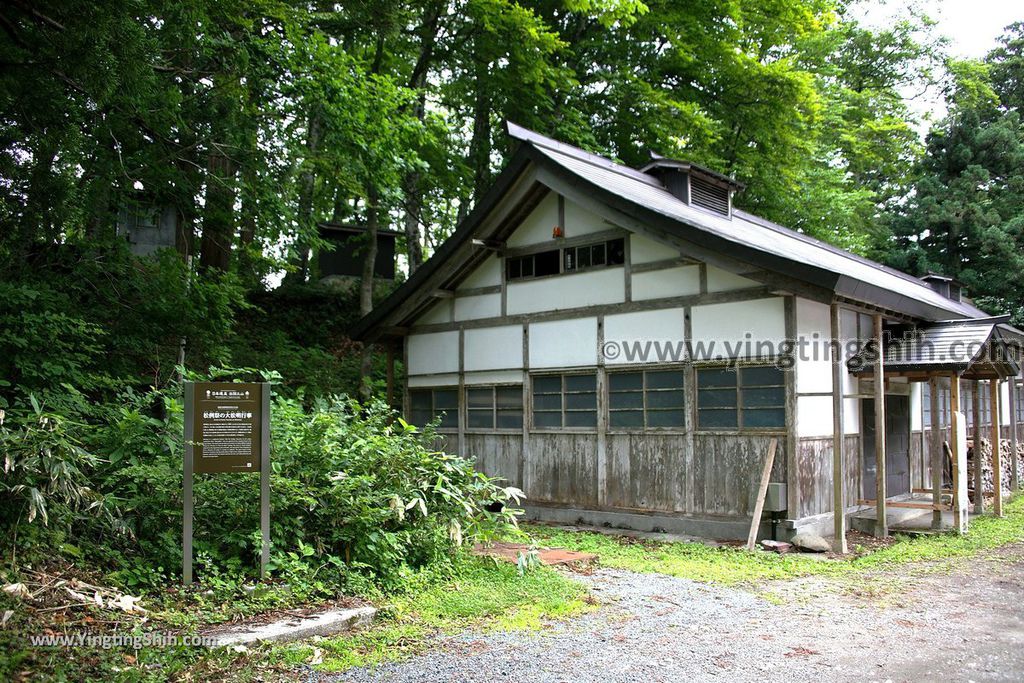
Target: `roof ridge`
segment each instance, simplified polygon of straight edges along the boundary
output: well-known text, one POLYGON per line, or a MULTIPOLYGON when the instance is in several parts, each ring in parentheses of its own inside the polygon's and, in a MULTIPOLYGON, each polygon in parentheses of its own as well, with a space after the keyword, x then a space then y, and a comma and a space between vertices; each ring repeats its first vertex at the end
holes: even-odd
POLYGON ((651 175, 625 165, 603 156, 599 155, 540 134, 519 125, 511 121, 506 121, 506 128, 510 137, 535 146, 566 155, 589 164, 607 169, 625 176, 639 180, 653 186, 664 189, 664 185, 651 175))

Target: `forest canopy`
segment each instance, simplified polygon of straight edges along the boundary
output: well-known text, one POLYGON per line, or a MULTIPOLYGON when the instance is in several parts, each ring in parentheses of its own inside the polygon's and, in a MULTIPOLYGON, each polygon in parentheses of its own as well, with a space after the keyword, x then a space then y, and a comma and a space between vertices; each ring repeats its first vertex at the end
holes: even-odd
MULTIPOLYGON (((720 0, 698 4, 651 0, 421 0, 413 2, 175 1, 14 0, 0 9, 0 250, 9 307, 32 311, 40 328, 18 334, 20 361, 0 361, 16 385, 43 371, 24 368, 44 338, 68 354, 51 380, 110 385, 111 375, 144 385, 168 382, 186 338, 190 367, 230 363, 277 369, 318 390, 350 389, 354 375, 369 372, 369 358, 354 367, 343 327, 383 294, 368 273, 358 296, 330 298, 301 289, 318 282, 317 255, 325 246, 317 226, 329 222, 398 231, 400 264, 408 274, 433 252, 487 188, 511 150, 502 124, 506 119, 636 166, 655 153, 694 161, 737 178, 748 188, 736 200, 745 209, 919 275, 933 269, 961 279, 981 305, 1024 321, 1022 82, 1024 78, 1024 26, 1015 23, 982 62, 954 58, 930 19, 912 8, 880 28, 857 21, 856 5, 838 0, 720 0), (171 212, 177 258, 131 260, 117 226, 151 211, 171 212), (907 97, 940 91, 948 113, 939 121, 918 121, 907 97), (288 312, 309 303, 320 325, 288 312)), ((371 238, 362 255, 372 262, 371 238)))

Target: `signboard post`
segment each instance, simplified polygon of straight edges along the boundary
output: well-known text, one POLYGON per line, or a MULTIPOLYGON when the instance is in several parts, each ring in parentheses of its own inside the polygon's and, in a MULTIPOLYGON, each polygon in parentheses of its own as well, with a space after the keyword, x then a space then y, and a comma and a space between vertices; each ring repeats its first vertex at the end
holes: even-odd
POLYGON ((194 510, 193 479, 195 473, 260 472, 260 522, 262 541, 260 560, 260 575, 265 577, 269 556, 269 505, 270 387, 268 383, 186 382, 184 401, 185 444, 184 459, 183 584, 190 584, 193 579, 192 566, 193 516, 194 510))

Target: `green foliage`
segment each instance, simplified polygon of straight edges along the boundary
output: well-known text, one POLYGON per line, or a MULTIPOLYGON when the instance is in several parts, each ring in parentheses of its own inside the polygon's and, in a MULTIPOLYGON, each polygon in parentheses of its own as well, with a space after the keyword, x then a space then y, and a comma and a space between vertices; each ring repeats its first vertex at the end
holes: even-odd
POLYGON ((893 265, 918 275, 933 270, 960 279, 978 305, 995 313, 1010 312, 1018 324, 1024 320, 1024 222, 1021 217, 1024 204, 1024 126, 1014 102, 1018 62, 1024 52, 1024 25, 1016 24, 985 63, 961 61, 952 65, 949 99, 952 107, 947 117, 931 130, 927 139, 927 153, 918 167, 919 179, 893 228, 894 240, 883 247, 880 256, 893 265), (1009 99, 1005 104, 999 102, 998 93, 1009 99))
MULTIPOLYGON (((343 397, 315 399, 308 408, 299 399, 276 395, 272 411, 272 573, 299 587, 306 596, 332 594, 347 573, 365 574, 383 586, 392 585, 414 568, 447 563, 460 546, 490 537, 515 524, 514 505, 522 494, 476 472, 469 461, 436 450, 437 434, 407 425, 379 401, 363 406, 343 397)), ((0 429, 0 452, 7 465, 0 496, 0 518, 10 537, 22 533, 22 553, 75 538, 74 553, 101 562, 121 585, 157 589, 177 574, 181 562, 182 490, 182 405, 177 384, 164 391, 122 391, 116 403, 91 406, 68 385, 68 399, 58 414, 32 396, 9 406, 0 429)), ((195 543, 199 581, 234 586, 253 578, 259 561, 258 476, 221 476, 195 475, 195 543)))
POLYGON ((4 476, 0 482, 0 509, 15 531, 21 518, 30 526, 34 523, 52 527, 62 535, 67 535, 74 524, 95 520, 99 535, 116 527, 115 511, 111 500, 94 489, 99 459, 83 448, 78 436, 80 425, 75 425, 67 416, 47 410, 34 395, 29 395, 27 407, 17 403, 5 410, 0 410, 0 453, 3 457, 4 476))

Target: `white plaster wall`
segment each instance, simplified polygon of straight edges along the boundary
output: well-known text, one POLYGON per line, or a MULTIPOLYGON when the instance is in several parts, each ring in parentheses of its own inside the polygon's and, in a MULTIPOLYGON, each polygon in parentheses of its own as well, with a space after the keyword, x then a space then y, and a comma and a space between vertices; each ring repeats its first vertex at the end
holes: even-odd
POLYGON ((707 264, 707 270, 708 292, 722 292, 760 286, 758 282, 745 278, 709 264, 707 264))
POLYGON ((528 313, 624 302, 625 298, 624 276, 623 269, 618 267, 612 267, 593 271, 555 277, 509 283, 507 287, 507 295, 506 309, 508 314, 528 313))
POLYGON ((458 373, 455 374, 449 374, 434 376, 409 376, 407 380, 407 386, 411 388, 443 386, 458 386, 458 373))
POLYGON ((860 411, 860 399, 856 398, 848 398, 844 400, 844 434, 860 434, 861 430, 860 411))
POLYGON ((698 294, 700 286, 699 265, 690 265, 655 271, 636 273, 632 274, 632 300, 645 300, 698 294))
POLYGON ((490 328, 470 329, 464 331, 464 365, 466 371, 523 368, 523 337, 522 327, 518 325, 510 325, 490 328))
POLYGON ((921 430, 923 421, 922 412, 922 402, 923 394, 921 382, 911 383, 910 404, 910 414, 911 430, 921 430))
POLYGON ((532 323, 529 327, 529 361, 531 369, 539 368, 586 366, 597 365, 597 318, 591 317, 577 319, 532 323))
MULTIPOLYGON (((764 340, 771 342, 771 348, 776 350, 785 336, 783 297, 773 297, 758 300, 696 306, 691 309, 693 343, 704 342, 706 349, 713 352, 714 357, 723 359, 735 356, 746 357, 758 354, 757 341, 764 340)), ((695 363, 707 359, 694 356, 695 363)))
POLYGON ((496 255, 492 254, 486 259, 461 282, 456 289, 469 289, 483 287, 495 286, 501 284, 501 271, 502 263, 496 255))
POLYGON ((830 361, 830 309, 828 305, 797 297, 795 307, 797 336, 800 343, 795 350, 797 357, 797 393, 832 392, 832 365, 830 361))
POLYGON ((413 375, 458 372, 459 350, 459 333, 455 331, 446 332, 410 335, 407 339, 408 365, 408 374, 413 375))
POLYGON ((638 342, 643 349, 648 341, 652 343, 651 350, 645 361, 640 357, 629 358, 629 354, 621 351, 616 358, 605 357, 605 362, 609 365, 617 365, 644 362, 671 362, 673 357, 659 358, 654 349, 654 343, 659 343, 664 350, 668 344, 673 353, 679 350, 678 360, 685 360, 685 335, 684 320, 685 310, 681 308, 636 312, 606 316, 604 322, 604 339, 606 343, 613 342, 620 350, 623 344, 628 344, 632 350, 638 342))
POLYGON ((796 422, 797 435, 801 437, 828 436, 833 436, 833 416, 831 396, 798 396, 796 422))
POLYGON ((631 263, 636 264, 659 261, 676 258, 680 257, 680 252, 677 250, 645 237, 634 233, 630 235, 630 241, 631 263))
POLYGON ((497 317, 501 315, 501 297, 500 293, 454 298, 454 317, 456 321, 485 318, 497 317))
POLYGON ((523 374, 521 370, 496 370, 494 371, 468 372, 464 374, 464 381, 466 385, 520 384, 523 382, 523 374))
POLYGON ((416 320, 416 324, 432 324, 449 323, 453 321, 452 312, 452 300, 441 300, 416 320))
MULTIPOLYGON (((608 230, 614 226, 598 215, 571 201, 565 200, 565 237, 573 237, 608 230)), ((548 237, 550 240, 550 230, 548 237)))
POLYGON ((559 224, 558 215, 558 195, 553 192, 549 192, 506 241, 508 247, 518 247, 552 240, 552 229, 559 224))

